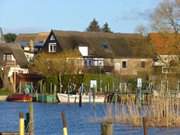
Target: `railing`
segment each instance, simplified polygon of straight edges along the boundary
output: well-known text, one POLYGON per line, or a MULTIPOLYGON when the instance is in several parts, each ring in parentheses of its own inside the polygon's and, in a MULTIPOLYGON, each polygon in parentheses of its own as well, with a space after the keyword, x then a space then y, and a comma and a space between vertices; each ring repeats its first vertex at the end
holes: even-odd
POLYGON ((16 65, 16 61, 5 61, 4 64, 4 66, 16 65))

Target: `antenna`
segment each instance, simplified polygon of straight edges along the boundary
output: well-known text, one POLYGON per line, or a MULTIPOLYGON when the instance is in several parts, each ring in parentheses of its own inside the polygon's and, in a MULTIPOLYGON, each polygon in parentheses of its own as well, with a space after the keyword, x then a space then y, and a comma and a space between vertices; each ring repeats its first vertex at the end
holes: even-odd
POLYGON ((4 40, 3 31, 1 27, 0 28, 0 43, 4 42, 4 40))

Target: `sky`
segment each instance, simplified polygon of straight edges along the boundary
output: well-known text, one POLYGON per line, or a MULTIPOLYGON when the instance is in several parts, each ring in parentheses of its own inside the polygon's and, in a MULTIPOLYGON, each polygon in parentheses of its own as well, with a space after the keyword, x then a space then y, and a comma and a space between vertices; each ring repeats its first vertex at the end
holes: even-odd
POLYGON ((144 24, 142 25, 148 26, 150 21, 149 16, 153 11, 153 10, 158 4, 160 0, 0 0, 0 25, 5 33, 26 33, 43 32, 47 32, 52 29, 74 31, 85 31, 89 24, 95 17, 101 27, 107 21, 113 33, 114 32, 129 33, 133 33, 138 25, 144 24))

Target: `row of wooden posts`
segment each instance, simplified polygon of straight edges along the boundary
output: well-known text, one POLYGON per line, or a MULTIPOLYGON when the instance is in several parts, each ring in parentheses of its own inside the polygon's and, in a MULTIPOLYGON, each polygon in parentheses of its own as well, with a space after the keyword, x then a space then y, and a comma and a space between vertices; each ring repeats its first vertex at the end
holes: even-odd
MULTIPOLYGON (((29 108, 29 113, 26 114, 26 121, 24 118, 24 114, 21 112, 20 111, 19 118, 20 118, 19 121, 19 135, 26 135, 26 134, 30 135, 34 135, 33 118, 33 107, 31 102, 29 108)), ((113 135, 113 126, 112 122, 102 122, 101 125, 101 135, 113 135)), ((64 112, 61 112, 61 116, 63 127, 63 135, 68 135, 68 129, 66 117, 64 112)), ((143 118, 143 122, 142 120, 143 123, 144 135, 148 135, 147 120, 144 116, 143 118)), ((1 132, 0 134, 1 135, 1 132)))
POLYGON ((23 135, 27 134, 30 135, 34 135, 34 127, 33 122, 34 124, 33 115, 33 106, 32 101, 29 106, 29 111, 30 112, 26 113, 26 120, 24 117, 24 113, 22 112, 19 113, 19 135, 23 135))
MULTIPOLYGON (((113 126, 112 122, 102 122, 101 125, 101 135, 113 135, 113 126)), ((142 120, 143 124, 143 129, 144 135, 148 135, 147 120, 144 116, 142 120)))
MULTIPOLYGON (((101 125, 101 135, 113 135, 113 124, 110 122, 102 122, 101 125)), ((19 126, 20 130, 19 131, 19 135, 25 135, 25 129, 24 131, 25 127, 24 118, 23 113, 20 113, 20 119, 19 123, 20 121, 19 126)), ((65 115, 65 113, 63 112, 61 112, 61 115, 63 127, 63 135, 68 135, 68 131, 67 122, 65 115)), ((143 116, 143 121, 142 121, 143 123, 144 135, 148 135, 147 123, 147 119, 144 117, 143 116)), ((28 135, 33 135, 33 127, 31 124, 30 129, 28 135)))

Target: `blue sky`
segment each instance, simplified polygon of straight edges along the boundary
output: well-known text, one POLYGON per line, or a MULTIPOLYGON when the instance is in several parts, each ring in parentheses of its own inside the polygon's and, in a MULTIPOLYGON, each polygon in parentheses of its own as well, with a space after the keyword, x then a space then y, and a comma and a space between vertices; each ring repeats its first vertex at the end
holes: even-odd
POLYGON ((9 32, 14 32, 18 33, 31 32, 50 31, 52 29, 67 30, 80 31, 84 31, 92 20, 94 18, 96 18, 101 26, 106 22, 108 22, 113 32, 126 32, 124 33, 134 32, 136 26, 141 24, 148 25, 149 21, 148 17, 153 10, 157 5, 160 0, 0 0, 0 25, 6 33, 9 32))

